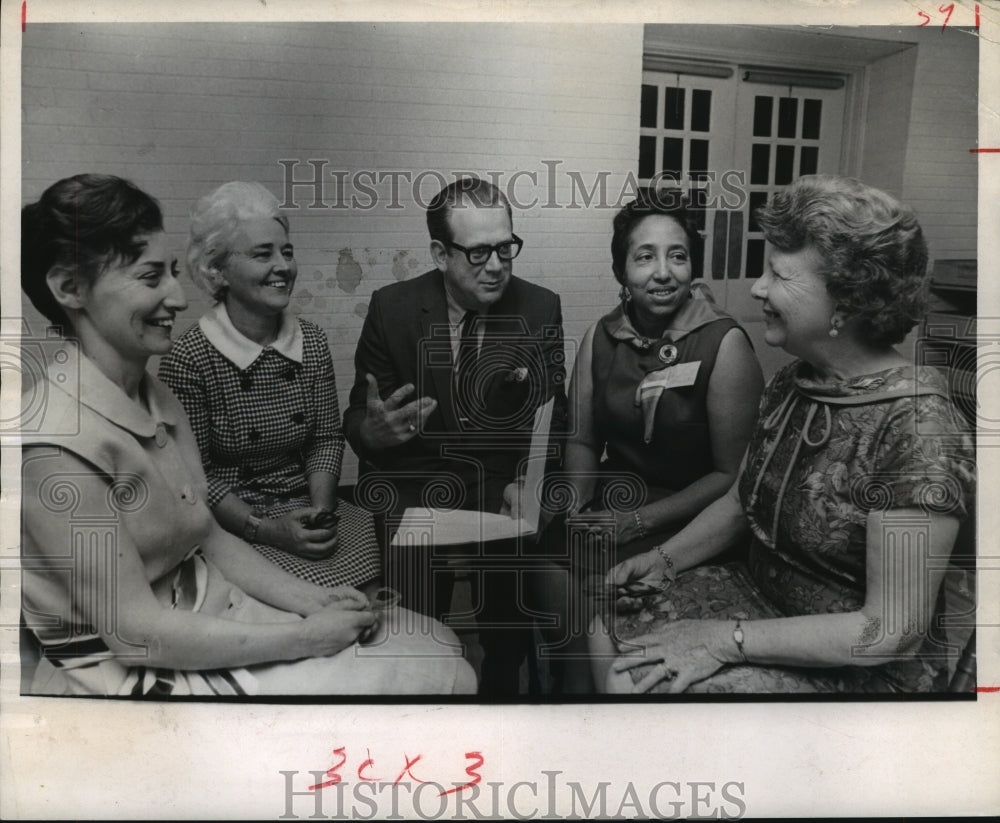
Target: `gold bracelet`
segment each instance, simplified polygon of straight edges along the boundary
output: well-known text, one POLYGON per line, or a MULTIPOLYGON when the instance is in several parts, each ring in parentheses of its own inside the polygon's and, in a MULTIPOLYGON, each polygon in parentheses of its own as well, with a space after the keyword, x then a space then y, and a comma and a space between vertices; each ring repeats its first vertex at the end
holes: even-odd
POLYGON ((644 538, 647 536, 647 532, 638 510, 634 510, 633 515, 637 530, 640 538, 644 538))
POLYGON ((676 581, 677 574, 673 559, 666 552, 664 548, 664 544, 660 544, 655 547, 655 549, 663 561, 666 567, 663 576, 672 582, 676 581))

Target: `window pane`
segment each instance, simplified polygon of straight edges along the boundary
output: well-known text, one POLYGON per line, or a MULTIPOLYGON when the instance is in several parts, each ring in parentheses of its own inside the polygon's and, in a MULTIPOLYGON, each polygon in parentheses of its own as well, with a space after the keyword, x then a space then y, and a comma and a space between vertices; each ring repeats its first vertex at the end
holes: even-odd
POLYGON ((775 179, 774 181, 776 185, 786 185, 792 182, 794 175, 794 146, 788 145, 780 145, 776 147, 775 158, 775 179))
POLYGON ((709 193, 706 187, 692 186, 689 192, 689 208, 693 211, 699 210, 704 211, 707 207, 709 200, 709 193))
POLYGON ((800 162, 800 175, 813 174, 817 173, 818 163, 818 147, 812 146, 803 146, 801 149, 800 162))
POLYGON ((758 136, 767 137, 771 136, 771 129, 773 109, 773 98, 765 96, 755 96, 753 135, 758 136))
POLYGON ((767 196, 767 192, 751 192, 749 198, 749 205, 750 209, 749 214, 748 231, 753 232, 760 232, 760 227, 755 217, 755 213, 756 209, 766 204, 767 196))
POLYGON ((662 171, 666 174, 672 175, 678 181, 681 179, 683 170, 683 144, 684 142, 682 138, 668 138, 663 138, 663 156, 662 171))
POLYGON ((727 258, 727 279, 739 279, 743 254, 743 233, 744 217, 741 211, 730 212, 727 258))
POLYGON ((691 139, 689 146, 689 169, 692 173, 707 171, 708 167, 709 144, 709 140, 691 139))
POLYGON ((767 184, 769 178, 770 146, 766 144, 753 144, 752 151, 750 177, 751 184, 767 184))
POLYGON ((705 132, 710 131, 711 100, 711 90, 694 89, 692 95, 691 130, 705 132))
POLYGON ((651 136, 640 136, 639 143, 639 177, 647 179, 653 177, 655 173, 655 146, 656 138, 651 136))
POLYGON ((796 123, 798 106, 798 102, 797 98, 789 97, 784 97, 779 99, 778 124, 778 137, 787 138, 794 138, 796 135, 796 123))
POLYGON ((685 88, 669 87, 665 89, 665 100, 664 127, 670 129, 677 129, 679 130, 684 128, 684 114, 685 88))
POLYGON ((804 99, 802 137, 808 139, 819 139, 820 135, 822 101, 813 99, 804 99))
POLYGON ((641 98, 641 114, 640 123, 641 127, 655 127, 656 123, 657 94, 658 90, 656 86, 643 84, 641 98))
POLYGON ((764 239, 748 239, 747 247, 746 276, 749 278, 759 278, 763 272, 763 268, 765 245, 764 239))
POLYGON ((725 273, 727 240, 728 212, 720 209, 715 212, 713 227, 711 275, 714 280, 724 279, 725 273))

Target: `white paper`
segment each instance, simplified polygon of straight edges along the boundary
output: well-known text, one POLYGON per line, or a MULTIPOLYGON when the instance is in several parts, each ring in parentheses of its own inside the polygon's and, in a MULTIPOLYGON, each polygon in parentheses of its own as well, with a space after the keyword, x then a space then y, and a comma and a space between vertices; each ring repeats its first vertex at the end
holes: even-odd
POLYGON ((540 499, 545 467, 548 456, 548 439, 555 399, 551 399, 536 410, 533 432, 520 501, 519 519, 496 513, 457 509, 449 510, 414 507, 407 508, 402 515, 399 527, 391 542, 393 547, 429 545, 439 546, 482 542, 528 536, 536 532, 540 515, 540 499))
POLYGON ((537 526, 523 519, 513 519, 507 515, 465 510, 426 509, 417 507, 405 510, 400 526, 390 544, 395 547, 427 545, 454 545, 512 538, 534 534, 537 526))

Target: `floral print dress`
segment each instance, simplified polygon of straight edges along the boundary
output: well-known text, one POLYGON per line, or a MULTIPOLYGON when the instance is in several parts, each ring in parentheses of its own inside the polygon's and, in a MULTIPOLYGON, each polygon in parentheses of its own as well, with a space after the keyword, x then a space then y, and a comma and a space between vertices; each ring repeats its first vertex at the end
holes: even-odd
MULTIPOLYGON (((930 367, 899 367, 843 382, 816 380, 807 363, 795 362, 781 370, 768 385, 738 488, 752 537, 747 561, 689 570, 662 593, 649 597, 640 612, 616 618, 616 633, 623 640, 654 629, 660 623, 686 618, 749 619, 855 611, 865 602, 868 518, 870 511, 906 510, 918 513, 898 524, 897 535, 888 535, 904 551, 918 552, 928 545, 932 513, 965 518, 971 506, 975 480, 974 448, 967 427, 949 401, 944 376, 930 367)), ((931 619, 928 633, 916 656, 874 666, 813 669, 743 665, 727 667, 691 690, 764 692, 943 691, 964 643, 960 626, 946 631, 931 619)), ((967 573, 953 566, 946 573, 934 607, 936 616, 959 613, 971 606, 973 587, 967 573)), ((927 565, 949 559, 927 557, 927 565)))

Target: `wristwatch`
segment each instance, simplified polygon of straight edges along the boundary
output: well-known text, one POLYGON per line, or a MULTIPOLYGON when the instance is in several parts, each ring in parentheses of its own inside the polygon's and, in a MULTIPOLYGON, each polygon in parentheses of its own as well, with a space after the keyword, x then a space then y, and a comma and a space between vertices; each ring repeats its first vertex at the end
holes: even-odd
POLYGON ((246 519, 243 529, 243 537, 246 542, 251 543, 256 542, 259 529, 262 522, 259 510, 252 508, 246 519))
POLYGON ((733 632, 733 638, 738 650, 741 659, 744 663, 749 662, 744 651, 744 641, 745 639, 744 632, 741 626, 741 620, 737 619, 733 632))

